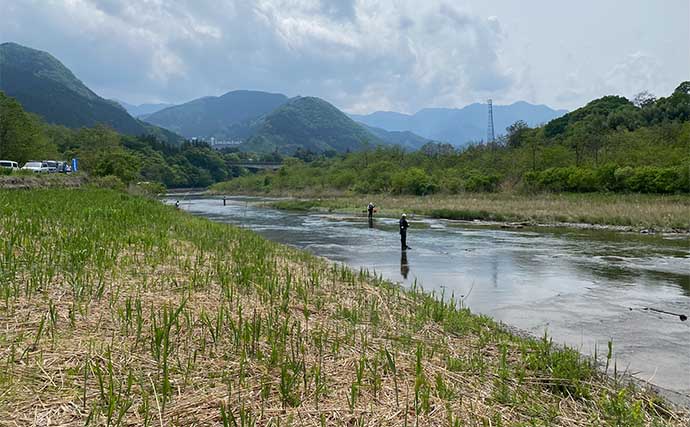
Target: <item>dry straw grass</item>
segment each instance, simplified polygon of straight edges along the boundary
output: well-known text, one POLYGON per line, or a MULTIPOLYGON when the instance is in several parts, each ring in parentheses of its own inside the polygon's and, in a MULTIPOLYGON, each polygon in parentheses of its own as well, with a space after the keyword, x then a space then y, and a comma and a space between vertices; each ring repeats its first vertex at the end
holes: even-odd
MULTIPOLYGON (((653 228, 670 231, 690 231, 690 198, 686 196, 673 196, 621 194, 545 194, 525 195, 513 193, 467 193, 459 195, 405 196, 383 195, 351 196, 341 196, 317 198, 307 198, 308 202, 302 205, 354 212, 360 212, 372 199, 379 207, 382 215, 398 216, 402 211, 451 219, 513 221, 522 221, 546 224, 576 223, 621 226, 636 228, 653 228)), ((284 202, 284 207, 291 207, 291 202, 284 202)))
POLYGON ((554 348, 548 341, 523 339, 507 333, 489 319, 470 314, 446 297, 444 303, 417 290, 405 291, 365 272, 359 273, 271 243, 245 231, 191 217, 154 203, 109 192, 52 190, 34 195, 0 192, 1 291, 0 322, 0 425, 250 425, 445 426, 549 425, 572 426, 603 425, 688 425, 687 414, 672 410, 654 396, 601 377, 577 353, 554 348))

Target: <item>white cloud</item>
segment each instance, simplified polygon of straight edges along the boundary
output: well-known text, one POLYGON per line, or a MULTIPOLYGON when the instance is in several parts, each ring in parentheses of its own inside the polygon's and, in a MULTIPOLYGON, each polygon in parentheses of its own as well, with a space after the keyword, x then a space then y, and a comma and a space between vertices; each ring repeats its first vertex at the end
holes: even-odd
MULTIPOLYGON (((643 52, 637 51, 626 56, 619 62, 604 76, 603 83, 604 87, 612 91, 614 90, 629 98, 644 90, 653 90, 658 87, 659 77, 664 74, 661 64, 656 58, 643 52)), ((668 95, 664 93, 662 95, 668 95)))
MULTIPOLYGON (((156 101, 176 102, 243 88, 322 97, 349 111, 364 112, 380 109, 412 111, 429 106, 459 106, 491 97, 503 102, 524 99, 570 107, 607 92, 625 93, 648 89, 659 93, 659 74, 664 78, 664 85, 675 87, 673 72, 664 73, 666 62, 640 49, 615 50, 615 45, 608 46, 619 60, 610 63, 600 58, 601 66, 580 59, 581 67, 570 69, 571 59, 547 43, 558 43, 558 30, 551 29, 536 39, 532 34, 540 23, 550 23, 554 20, 508 2, 496 10, 485 10, 483 16, 470 9, 468 2, 481 9, 490 7, 472 0, 233 0, 25 0, 0 0, 0 8, 3 12, 0 41, 14 41, 52 53, 99 93, 133 102, 156 101), (517 19, 521 12, 529 19, 517 19)), ((584 50, 597 43, 599 35, 589 30, 582 34, 584 50)), ((578 54, 578 46, 569 45, 567 55, 578 54)))
POLYGON ((164 1, 130 2, 122 0, 82 0, 45 3, 36 1, 17 5, 10 18, 14 21, 38 20, 45 23, 43 36, 19 28, 2 35, 50 51, 106 96, 115 96, 133 101, 158 100, 178 101, 237 88, 252 88, 323 97, 347 109, 361 111, 382 108, 394 108, 410 111, 424 106, 467 102, 510 84, 511 78, 497 59, 502 35, 498 18, 481 19, 448 2, 431 2, 423 5, 416 1, 311 0, 205 1, 164 1))

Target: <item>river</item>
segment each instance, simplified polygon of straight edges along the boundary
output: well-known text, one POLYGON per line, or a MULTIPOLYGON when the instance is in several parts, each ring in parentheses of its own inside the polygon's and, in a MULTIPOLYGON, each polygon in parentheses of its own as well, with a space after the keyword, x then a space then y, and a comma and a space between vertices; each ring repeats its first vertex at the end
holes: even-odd
POLYGON ((408 243, 413 249, 401 253, 396 219, 377 218, 370 225, 365 216, 286 212, 255 205, 263 199, 238 197, 228 198, 226 207, 219 198, 181 197, 181 208, 194 214, 251 229, 274 241, 294 246, 359 269, 366 268, 407 287, 415 282, 426 290, 462 298, 470 309, 541 337, 546 331, 556 342, 578 348, 583 354, 594 355, 595 345, 604 356, 609 341, 613 341, 614 357, 618 369, 657 386, 690 397, 690 320, 645 309, 651 308, 690 316, 690 242, 687 235, 665 236, 572 229, 504 229, 471 223, 411 217, 408 243))

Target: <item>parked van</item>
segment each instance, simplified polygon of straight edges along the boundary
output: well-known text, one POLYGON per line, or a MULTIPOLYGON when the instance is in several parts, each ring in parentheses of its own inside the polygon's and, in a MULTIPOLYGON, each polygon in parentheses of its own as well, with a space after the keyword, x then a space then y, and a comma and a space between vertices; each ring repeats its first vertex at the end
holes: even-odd
POLYGON ((0 160, 0 168, 16 170, 19 170, 19 166, 17 162, 13 161, 5 160, 0 160))
POLYGON ((51 173, 57 173, 58 171, 59 162, 52 160, 44 160, 43 163, 48 168, 48 172, 51 173))
POLYGON ((45 162, 35 161, 28 161, 22 168, 22 170, 29 170, 38 173, 47 173, 49 172, 49 168, 45 162))

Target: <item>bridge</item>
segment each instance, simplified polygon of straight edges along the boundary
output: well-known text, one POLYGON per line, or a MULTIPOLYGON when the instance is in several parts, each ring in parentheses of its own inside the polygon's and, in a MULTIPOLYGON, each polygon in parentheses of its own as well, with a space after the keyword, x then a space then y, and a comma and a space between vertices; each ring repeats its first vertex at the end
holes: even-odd
POLYGON ((227 165, 241 167, 252 170, 276 170, 281 168, 283 164, 282 162, 232 162, 227 165))

